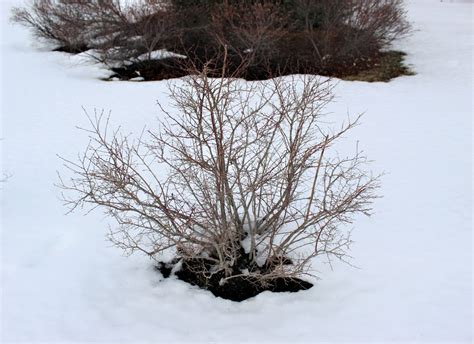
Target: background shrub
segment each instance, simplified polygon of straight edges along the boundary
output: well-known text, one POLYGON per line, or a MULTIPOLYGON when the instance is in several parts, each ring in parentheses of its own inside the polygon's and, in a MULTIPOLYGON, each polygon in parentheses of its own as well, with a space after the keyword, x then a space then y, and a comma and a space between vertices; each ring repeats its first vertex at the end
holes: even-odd
MULTIPOLYGON (((222 67, 218 59, 227 50, 229 71, 242 70, 242 77, 249 79, 262 79, 277 75, 293 73, 316 73, 339 76, 352 75, 376 65, 384 52, 393 41, 409 31, 402 0, 248 0, 244 1, 216 0, 140 0, 123 6, 119 0, 34 0, 32 6, 14 9, 13 19, 32 28, 36 35, 57 43, 61 50, 72 52, 91 50, 90 56, 114 67, 132 66, 127 69, 151 68, 148 61, 158 58, 152 52, 161 49, 188 57, 192 64, 202 66, 212 60, 216 68, 222 67), (248 69, 239 68, 245 60, 248 69)), ((177 75, 183 73, 176 68, 177 75)), ((175 60, 170 66, 178 65, 175 60)), ((159 65, 163 70, 167 66, 159 65)))

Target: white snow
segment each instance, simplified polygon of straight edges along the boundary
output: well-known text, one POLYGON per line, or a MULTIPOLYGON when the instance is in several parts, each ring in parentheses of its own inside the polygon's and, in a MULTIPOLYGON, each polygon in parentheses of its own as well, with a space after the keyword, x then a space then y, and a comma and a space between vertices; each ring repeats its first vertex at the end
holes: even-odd
POLYGON ((417 75, 398 78, 388 83, 340 82, 336 88, 337 102, 330 106, 335 122, 351 113, 366 112, 363 123, 347 137, 348 144, 360 139, 359 145, 374 162, 373 170, 388 172, 382 181, 382 198, 375 203, 376 214, 371 218, 361 218, 355 223, 353 257, 358 269, 335 263, 333 272, 327 265, 316 265, 321 278, 311 290, 293 294, 264 293, 241 303, 216 298, 209 293, 174 279, 163 280, 144 256, 125 257, 105 240, 108 220, 99 213, 65 215, 55 183, 57 170, 63 170, 57 154, 72 158, 86 145, 87 138, 74 127, 87 125, 80 106, 92 112, 96 109, 112 110, 112 122, 137 133, 145 126, 153 127, 159 114, 156 99, 166 102, 166 82, 129 83, 100 81, 110 72, 97 66, 78 64, 66 54, 46 52, 24 28, 11 25, 8 19, 10 2, 1 1, 1 129, 2 169, 13 176, 1 186, 1 316, 1 342, 53 343, 104 342, 269 342, 399 342, 472 342, 472 85, 472 3, 411 0, 407 6, 416 32, 396 46, 409 54, 407 58, 417 75))
POLYGON ((178 58, 182 58, 182 59, 186 58, 186 56, 168 51, 164 49, 158 49, 160 50, 155 50, 148 53, 143 54, 135 58, 138 61, 153 60, 157 59, 174 58, 172 57, 178 58))

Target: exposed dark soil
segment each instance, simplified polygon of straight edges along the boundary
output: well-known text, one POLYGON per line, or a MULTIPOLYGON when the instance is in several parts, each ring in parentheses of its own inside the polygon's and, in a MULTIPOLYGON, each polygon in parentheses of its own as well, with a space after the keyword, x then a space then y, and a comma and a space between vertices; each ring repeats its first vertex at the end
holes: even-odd
POLYGON ((127 80, 138 77, 143 77, 145 81, 163 80, 182 77, 188 74, 186 70, 183 67, 181 59, 177 58, 163 58, 165 59, 152 60, 136 63, 119 68, 111 68, 114 73, 110 78, 118 78, 121 80, 127 80))
POLYGON ((60 52, 64 52, 72 54, 78 54, 86 51, 90 49, 89 48, 87 45, 81 45, 79 46, 61 46, 54 49, 53 50, 53 51, 60 52))
MULTIPOLYGON (((226 277, 222 270, 211 274, 212 262, 204 258, 193 258, 195 259, 181 260, 181 268, 174 273, 180 280, 210 291, 215 296, 234 301, 242 301, 255 296, 264 291, 281 292, 296 292, 309 289, 314 285, 298 278, 285 278, 283 277, 268 279, 264 282, 252 276, 237 276, 240 272, 231 278, 227 279, 225 283, 220 282, 226 277)), ((159 263, 156 267, 162 274, 166 278, 170 276, 174 267, 181 259, 176 259, 169 263, 159 263)))
MULTIPOLYGON (((335 67, 327 68, 288 62, 283 65, 277 61, 272 61, 268 64, 264 66, 253 65, 246 68, 240 76, 242 78, 249 81, 260 80, 266 80, 270 78, 294 74, 315 74, 332 77, 340 78, 346 80, 353 80, 371 82, 387 82, 394 78, 404 75, 413 75, 414 73, 405 65, 404 61, 405 53, 397 51, 389 51, 381 53, 374 58, 366 60, 362 59, 358 59, 346 64, 341 63, 335 67)), ((133 64, 119 68, 112 68, 113 73, 109 79, 116 78, 123 80, 127 80, 138 77, 142 77, 146 81, 167 80, 165 79, 179 78, 189 74, 188 70, 184 64, 182 58, 164 58, 166 59, 152 60, 133 64)), ((231 63, 229 70, 230 75, 233 71, 231 63)))

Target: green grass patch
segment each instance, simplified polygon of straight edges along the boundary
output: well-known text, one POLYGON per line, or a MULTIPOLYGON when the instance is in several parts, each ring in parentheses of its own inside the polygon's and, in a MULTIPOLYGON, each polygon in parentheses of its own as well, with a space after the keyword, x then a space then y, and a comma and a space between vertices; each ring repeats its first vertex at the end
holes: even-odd
POLYGON ((372 63, 370 67, 355 74, 342 77, 343 80, 373 82, 387 82, 394 78, 405 75, 412 75, 416 74, 405 64, 405 59, 406 53, 399 51, 389 51, 381 53, 378 59, 372 63))

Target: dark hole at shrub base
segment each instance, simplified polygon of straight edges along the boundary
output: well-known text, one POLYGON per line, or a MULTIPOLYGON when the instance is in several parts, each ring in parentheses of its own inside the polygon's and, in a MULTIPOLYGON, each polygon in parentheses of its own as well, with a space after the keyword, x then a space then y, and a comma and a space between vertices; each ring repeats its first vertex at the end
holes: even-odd
MULTIPOLYGON (((306 281, 296 278, 282 277, 269 279, 263 285, 257 278, 249 276, 236 276, 229 279, 221 286, 220 282, 225 276, 223 270, 213 274, 209 273, 212 266, 210 261, 203 258, 195 258, 193 259, 183 260, 180 270, 173 273, 181 280, 209 291, 215 296, 234 301, 242 301, 253 297, 264 291, 281 292, 296 292, 309 289, 314 285, 306 281), (203 274, 203 267, 205 272, 203 274)), ((163 277, 168 278, 171 274, 174 266, 180 259, 176 259, 169 263, 160 262, 155 268, 162 273, 163 277)))
POLYGON ((53 51, 58 52, 63 52, 73 54, 78 54, 86 51, 90 49, 89 48, 87 45, 79 45, 77 46, 60 46, 54 49, 53 50, 53 51))
POLYGON ((111 68, 114 73, 109 79, 116 78, 123 80, 127 80, 140 77, 147 81, 163 80, 183 77, 189 73, 182 67, 182 64, 179 58, 163 58, 165 59, 154 60, 150 60, 146 62, 141 62, 117 68, 111 68))

